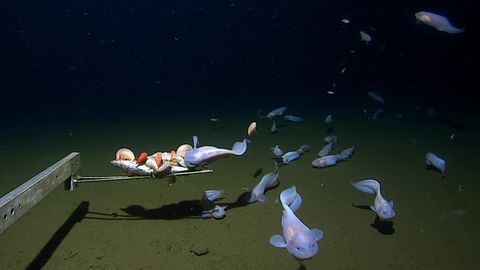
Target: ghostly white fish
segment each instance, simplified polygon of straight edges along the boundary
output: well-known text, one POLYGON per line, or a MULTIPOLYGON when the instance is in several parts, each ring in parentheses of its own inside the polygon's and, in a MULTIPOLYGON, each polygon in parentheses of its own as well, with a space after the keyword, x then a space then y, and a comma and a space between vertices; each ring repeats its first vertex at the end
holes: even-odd
POLYGON ((370 206, 371 210, 375 212, 379 218, 383 221, 388 221, 393 219, 395 215, 394 206, 393 200, 389 202, 384 199, 380 191, 380 184, 377 180, 369 179, 365 180, 353 183, 352 184, 355 188, 363 192, 370 194, 375 194, 374 206, 370 206))
POLYGON ((370 91, 367 93, 369 97, 370 97, 374 100, 383 104, 385 104, 385 102, 384 98, 375 93, 371 91, 370 91))
POLYGON ((271 148, 271 149, 273 153, 276 157, 281 157, 283 154, 283 150, 280 149, 278 145, 275 146, 271 148))
POLYGON ((316 159, 312 161, 312 166, 316 168, 323 168, 330 167, 336 165, 337 159, 335 155, 329 155, 327 156, 321 157, 316 159))
POLYGON ((442 159, 432 153, 427 153, 426 156, 426 165, 428 166, 432 166, 440 171, 442 176, 445 176, 446 168, 447 165, 445 160, 442 159))
POLYGON ((335 143, 332 142, 330 142, 324 146, 320 151, 318 154, 319 157, 323 157, 328 155, 332 152, 333 148, 333 144, 335 143))
POLYGON ((298 123, 305 121, 301 118, 296 116, 290 115, 285 115, 284 118, 285 120, 297 123, 298 123))
POLYGON ((201 203, 202 203, 202 218, 211 218, 220 219, 224 217, 225 217, 225 210, 228 206, 220 206, 215 204, 215 201, 221 198, 223 198, 224 192, 224 190, 208 190, 203 192, 201 203))
POLYGON ((277 166, 276 165, 276 170, 263 176, 259 183, 253 188, 250 194, 250 198, 248 199, 248 203, 253 203, 257 201, 263 202, 265 201, 265 197, 264 193, 266 189, 272 188, 279 184, 279 171, 277 166))
POLYGON ((372 38, 369 34, 364 31, 360 31, 360 34, 361 40, 368 44, 372 39, 372 38))
POLYGON ((439 31, 441 31, 454 34, 464 32, 464 29, 454 27, 449 21, 446 17, 430 12, 423 11, 415 13, 415 17, 420 21, 435 28, 439 31))
POLYGON ((307 259, 311 258, 318 253, 318 246, 317 242, 323 238, 323 233, 319 228, 310 229, 293 213, 301 206, 302 200, 300 195, 296 191, 296 187, 292 185, 292 187, 281 192, 280 199, 283 209, 282 221, 281 222, 283 235, 273 235, 270 239, 270 244, 278 248, 286 248, 291 255, 299 259, 307 259))
POLYGON ((282 159, 284 164, 289 164, 293 161, 299 159, 300 157, 301 152, 297 151, 292 151, 288 152, 283 155, 282 154, 282 159))
POLYGON ((335 155, 337 161, 343 161, 348 159, 352 156, 355 151, 355 147, 351 147, 344 150, 339 154, 335 155))
POLYGON ((241 156, 246 152, 247 148, 247 140, 245 139, 241 142, 236 142, 233 146, 231 150, 225 149, 217 148, 213 146, 208 146, 198 147, 198 137, 194 135, 193 140, 194 149, 187 152, 184 159, 187 166, 191 168, 205 166, 214 161, 218 159, 223 157, 234 156, 241 156))
POLYGON ((288 107, 278 107, 280 108, 275 109, 268 113, 266 117, 271 119, 272 118, 273 118, 279 115, 282 115, 287 108, 288 107))
POLYGON ((331 115, 327 115, 324 120, 324 122, 328 124, 333 122, 333 116, 331 115))

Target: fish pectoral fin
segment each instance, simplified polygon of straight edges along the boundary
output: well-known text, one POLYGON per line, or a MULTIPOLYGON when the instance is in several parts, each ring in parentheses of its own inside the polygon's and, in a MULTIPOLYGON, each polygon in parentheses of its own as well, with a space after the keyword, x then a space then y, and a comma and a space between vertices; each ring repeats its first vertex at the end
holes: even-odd
POLYGON ((393 210, 394 206, 394 203, 392 199, 389 203, 389 205, 393 210))
POLYGON ((322 239, 323 239, 323 233, 320 229, 316 228, 312 229, 311 230, 311 231, 313 234, 315 240, 318 241, 322 239))
POLYGON ((286 246, 286 242, 283 236, 279 235, 273 235, 270 239, 269 243, 275 247, 280 248, 285 248, 286 246))
POLYGON ((377 212, 374 206, 370 206, 370 209, 376 213, 377 213, 377 212))
POLYGON ((264 194, 261 194, 257 196, 256 199, 256 200, 260 202, 264 202, 266 198, 264 194))

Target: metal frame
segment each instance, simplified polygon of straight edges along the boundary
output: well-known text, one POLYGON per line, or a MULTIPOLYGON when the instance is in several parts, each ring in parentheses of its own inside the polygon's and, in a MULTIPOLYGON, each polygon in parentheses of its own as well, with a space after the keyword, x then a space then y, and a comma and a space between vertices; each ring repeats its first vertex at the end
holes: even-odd
POLYGON ((74 179, 78 173, 80 166, 80 153, 76 152, 72 152, 67 156, 21 185, 1 198, 0 199, 0 234, 4 231, 45 197, 55 188, 62 183, 69 179, 74 179))
MULTIPOLYGON (((65 189, 73 191, 75 186, 81 183, 103 182, 153 178, 152 176, 127 176, 83 177, 78 174, 80 167, 80 153, 73 152, 68 155, 37 175, 32 178, 4 196, 0 198, 0 234, 4 231, 45 197, 60 184, 64 183, 65 189)), ((204 170, 189 171, 173 173, 164 175, 174 181, 176 176, 183 176, 196 174, 210 173, 214 171, 210 169, 202 169, 204 170)))

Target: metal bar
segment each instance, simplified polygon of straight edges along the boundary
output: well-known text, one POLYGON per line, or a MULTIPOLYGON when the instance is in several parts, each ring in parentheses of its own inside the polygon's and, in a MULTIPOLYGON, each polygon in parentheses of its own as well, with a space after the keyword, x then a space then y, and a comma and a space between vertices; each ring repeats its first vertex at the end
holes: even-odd
POLYGON ((45 197, 56 187, 68 179, 74 179, 78 173, 80 166, 80 153, 76 152, 73 152, 18 187, 1 198, 0 199, 0 234, 45 197))
POLYGON ((145 179, 149 178, 150 179, 154 177, 150 176, 116 176, 96 177, 93 176, 87 177, 80 176, 72 181, 74 184, 89 183, 102 182, 121 181, 126 180, 141 179, 145 179))
MULTIPOLYGON (((104 182, 119 181, 127 180, 142 179, 155 179, 155 177, 149 176, 77 176, 77 177, 73 179, 73 184, 90 183, 104 182)), ((164 175, 164 177, 186 176, 189 175, 197 174, 210 173, 214 171, 210 169, 204 169, 202 170, 196 171, 192 171, 178 172, 164 175)), ((156 177, 159 178, 164 178, 162 177, 156 177)))
POLYGON ((194 171, 189 171, 173 173, 172 176, 183 176, 197 174, 210 173, 214 171, 211 169, 202 169, 204 170, 194 171))

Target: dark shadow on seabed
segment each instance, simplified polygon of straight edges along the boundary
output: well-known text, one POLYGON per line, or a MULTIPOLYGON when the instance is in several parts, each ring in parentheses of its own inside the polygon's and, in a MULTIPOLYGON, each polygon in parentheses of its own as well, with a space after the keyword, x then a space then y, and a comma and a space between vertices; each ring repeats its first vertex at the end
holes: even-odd
MULTIPOLYGON (((103 217, 85 217, 85 219, 108 220, 139 220, 156 219, 165 220, 188 219, 197 219, 202 218, 202 204, 201 200, 185 200, 180 202, 162 206, 158 208, 147 209, 140 205, 131 205, 121 209, 126 215, 119 214, 115 212, 111 213, 105 213, 90 211, 87 213, 103 217)), ((226 210, 230 210, 239 207, 248 205, 248 199, 250 195, 250 192, 244 192, 238 196, 238 198, 233 203, 219 203, 223 206, 227 206, 226 210)))
POLYGON ((28 266, 26 269, 41 269, 48 261, 52 255, 77 222, 79 222, 83 220, 88 212, 89 202, 83 200, 77 207, 70 216, 64 223, 55 233, 35 258, 28 266))
MULTIPOLYGON (((374 228, 379 232, 385 235, 390 235, 394 233, 395 233, 395 231, 393 227, 393 221, 383 221, 376 215, 374 220, 372 224, 369 225, 374 228)), ((352 204, 352 206, 353 206, 360 209, 372 211, 369 205, 356 205, 352 204)))

